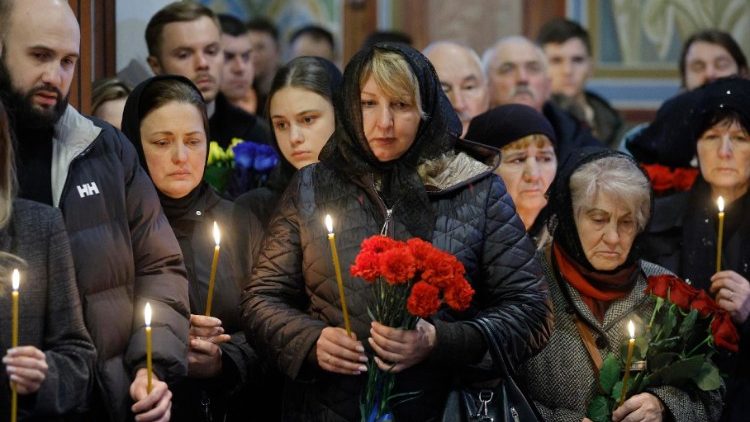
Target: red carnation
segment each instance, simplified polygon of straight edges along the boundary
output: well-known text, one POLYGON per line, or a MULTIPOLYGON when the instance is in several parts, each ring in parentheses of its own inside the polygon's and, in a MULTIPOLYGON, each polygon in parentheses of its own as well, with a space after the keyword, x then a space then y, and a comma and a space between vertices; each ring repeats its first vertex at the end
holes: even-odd
POLYGON ((350 274, 355 277, 359 277, 368 282, 373 282, 376 278, 380 276, 380 258, 378 254, 371 252, 366 252, 362 251, 356 256, 354 264, 350 268, 350 274))
POLYGON ((437 250, 428 256, 425 262, 425 270, 423 271, 421 279, 441 289, 446 289, 456 277, 456 271, 458 267, 456 258, 452 255, 437 250))
POLYGON ((695 168, 677 168, 674 172, 674 188, 679 191, 686 191, 691 189, 699 173, 699 170, 695 168))
POLYGON ((713 313, 719 309, 717 305, 709 295, 703 290, 699 290, 698 294, 695 297, 690 304, 690 308, 697 310, 701 317, 706 317, 713 313))
POLYGON ((444 291, 444 301, 450 307, 455 310, 462 311, 468 308, 475 292, 469 283, 462 277, 457 277, 449 288, 444 291))
POLYGON ((413 315, 423 318, 427 318, 436 313, 440 306, 439 293, 439 289, 423 281, 419 281, 413 286, 407 302, 407 310, 413 315))
POLYGON ((360 248, 361 252, 371 252, 377 254, 379 254, 399 246, 399 242, 391 238, 381 235, 376 235, 368 238, 362 241, 360 248))
POLYGON ((417 271, 422 271, 425 269, 428 256, 433 253, 435 249, 432 244, 421 239, 417 238, 410 238, 406 243, 409 249, 417 262, 417 271))
POLYGON ((381 274, 389 284, 402 284, 409 281, 414 277, 416 270, 416 262, 414 257, 406 246, 402 242, 401 246, 383 252, 380 256, 380 270, 381 274))
POLYGON ((738 352, 739 348, 738 347, 739 337, 737 330, 728 313, 723 310, 718 310, 714 315, 711 325, 711 331, 713 335, 716 346, 720 347, 732 352, 738 352))
POLYGON ((698 290, 694 288, 685 282, 677 278, 671 287, 669 295, 669 300, 683 310, 688 310, 690 304, 698 295, 698 290))
POLYGON ((655 193, 659 194, 667 191, 673 187, 673 176, 669 168, 658 164, 650 164, 646 165, 641 165, 647 174, 655 193))

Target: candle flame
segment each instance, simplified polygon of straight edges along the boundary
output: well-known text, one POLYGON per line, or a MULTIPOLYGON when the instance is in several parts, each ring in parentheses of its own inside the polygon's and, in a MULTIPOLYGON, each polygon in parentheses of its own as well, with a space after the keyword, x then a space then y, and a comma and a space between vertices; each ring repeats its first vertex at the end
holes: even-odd
POLYGON ((221 234, 218 225, 216 221, 214 221, 213 226, 213 235, 215 242, 216 246, 220 245, 221 238, 221 234))
POLYGON ((144 309, 144 318, 146 327, 150 327, 151 324, 152 312, 151 308, 150 303, 147 302, 144 309))
POLYGON ((333 221, 330 215, 327 214, 325 217, 325 224, 327 229, 329 233, 333 233, 333 221))
POLYGON ((717 207, 718 205, 719 212, 724 212, 725 202, 724 203, 724 198, 721 196, 719 196, 717 200, 717 207))
POLYGON ((630 338, 630 339, 634 339, 635 337, 635 328, 634 324, 632 320, 629 320, 628 325, 628 330, 630 338))
POLYGON ((20 274, 17 268, 12 271, 12 287, 13 291, 18 291, 20 282, 20 274))

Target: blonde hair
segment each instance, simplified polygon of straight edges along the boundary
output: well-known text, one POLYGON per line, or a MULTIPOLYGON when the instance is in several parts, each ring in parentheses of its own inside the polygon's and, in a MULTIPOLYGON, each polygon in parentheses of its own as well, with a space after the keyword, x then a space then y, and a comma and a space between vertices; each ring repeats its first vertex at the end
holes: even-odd
POLYGON ((540 134, 531 134, 516 140, 506 145, 501 148, 501 152, 509 152, 513 150, 525 149, 534 143, 537 148, 542 148, 548 146, 553 146, 552 142, 549 139, 546 135, 540 134))
POLYGON ((426 117, 422 107, 421 96, 419 90, 419 81, 408 63, 399 53, 381 50, 376 48, 370 61, 364 66, 359 82, 360 88, 364 86, 368 78, 372 76, 376 84, 384 93, 390 97, 399 99, 404 102, 415 105, 419 114, 422 119, 426 117))

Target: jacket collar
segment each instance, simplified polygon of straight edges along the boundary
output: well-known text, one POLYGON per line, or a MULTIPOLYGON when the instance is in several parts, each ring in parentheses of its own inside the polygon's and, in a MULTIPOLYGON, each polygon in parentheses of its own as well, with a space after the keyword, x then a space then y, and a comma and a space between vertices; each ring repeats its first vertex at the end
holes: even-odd
POLYGON ((62 192, 66 182, 70 165, 74 158, 86 150, 103 130, 98 127, 89 119, 81 114, 69 104, 55 127, 55 136, 53 140, 53 152, 51 173, 53 201, 53 206, 58 207, 61 199, 62 192))

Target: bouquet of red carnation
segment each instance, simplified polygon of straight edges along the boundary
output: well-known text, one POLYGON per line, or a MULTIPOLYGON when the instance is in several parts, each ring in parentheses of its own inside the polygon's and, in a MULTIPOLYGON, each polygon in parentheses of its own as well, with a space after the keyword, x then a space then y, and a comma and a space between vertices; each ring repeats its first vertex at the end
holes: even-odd
MULTIPOLYGON (((368 311, 372 319, 387 326, 408 330, 415 329, 418 318, 427 318, 435 314, 443 304, 459 312, 467 309, 475 292, 464 277, 464 266, 456 257, 436 248, 429 243, 416 238, 403 242, 379 235, 364 239, 360 251, 350 269, 351 276, 362 278, 373 286, 374 299, 368 311)), ((369 363, 368 381, 360 406, 363 421, 380 421, 393 419, 390 410, 393 400, 410 398, 413 394, 392 397, 394 374, 380 370, 374 363, 369 363)))
MULTIPOLYGON (((672 275, 649 276, 645 292, 655 298, 655 306, 649 323, 644 333, 635 339, 634 361, 645 361, 645 369, 627 381, 626 398, 645 391, 648 387, 669 385, 679 387, 692 386, 704 391, 717 390, 721 385, 721 378, 718 369, 711 359, 718 347, 734 353, 738 351, 739 336, 729 314, 718 306, 705 291, 694 288, 684 281, 672 275)), ((624 361, 611 354, 604 359, 599 378, 600 390, 589 405, 587 415, 593 422, 610 421, 612 412, 617 405, 623 388, 621 375, 624 370, 624 361)))

